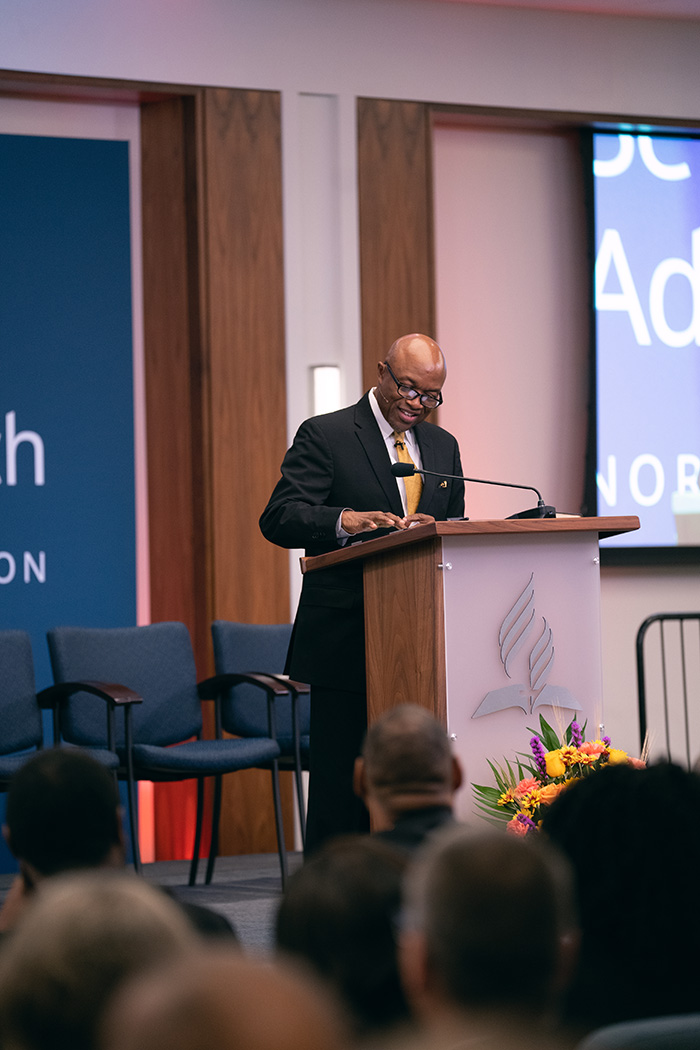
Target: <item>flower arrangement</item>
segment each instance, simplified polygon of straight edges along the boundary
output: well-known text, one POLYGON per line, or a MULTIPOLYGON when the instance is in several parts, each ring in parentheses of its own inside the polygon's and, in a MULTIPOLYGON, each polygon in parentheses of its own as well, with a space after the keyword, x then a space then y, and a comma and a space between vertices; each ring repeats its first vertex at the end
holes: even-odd
POLYGON ((488 760, 496 782, 496 786, 473 785, 476 806, 490 823, 500 827, 505 823, 507 832, 519 835, 525 835, 538 831, 543 809, 574 780, 589 776, 607 765, 626 764, 643 767, 645 763, 612 746, 609 736, 587 742, 584 738, 586 725, 582 727, 573 719, 561 738, 540 714, 540 731, 529 729, 531 755, 519 753, 514 763, 504 759, 504 766, 488 760))

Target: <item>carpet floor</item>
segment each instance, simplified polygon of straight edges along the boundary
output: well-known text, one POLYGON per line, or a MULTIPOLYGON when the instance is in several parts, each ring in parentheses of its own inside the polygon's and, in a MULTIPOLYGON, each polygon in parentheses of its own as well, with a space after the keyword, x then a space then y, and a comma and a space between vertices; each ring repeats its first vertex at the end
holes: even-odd
MULTIPOLYGON (((206 861, 201 861, 197 885, 190 888, 187 884, 189 873, 189 861, 163 861, 144 865, 144 875, 149 881, 168 886, 173 894, 181 900, 205 906, 224 914, 232 924, 242 945, 248 950, 260 953, 268 953, 273 945, 273 932, 277 906, 282 892, 278 854, 261 854, 223 857, 217 859, 211 884, 207 886, 203 883, 206 861)), ((302 853, 289 853, 288 867, 290 875, 302 862, 302 853)))
MULTIPOLYGON (((161 861, 143 865, 143 874, 148 881, 165 886, 179 899, 208 907, 225 915, 234 927, 239 940, 246 950, 261 954, 269 953, 273 945, 273 935, 276 910, 282 891, 278 854, 260 854, 221 857, 217 859, 211 884, 207 887, 203 883, 206 860, 201 860, 197 886, 187 886, 189 874, 189 861, 161 861)), ((0 874, 0 903, 4 898, 14 877, 10 874, 0 874)), ((288 853, 288 865, 290 874, 302 864, 302 853, 288 853)))

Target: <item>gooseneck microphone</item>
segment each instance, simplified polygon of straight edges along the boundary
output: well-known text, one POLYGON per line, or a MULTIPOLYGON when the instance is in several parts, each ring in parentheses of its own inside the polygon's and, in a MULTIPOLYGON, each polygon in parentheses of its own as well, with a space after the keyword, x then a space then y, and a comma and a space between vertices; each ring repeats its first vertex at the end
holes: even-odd
POLYGON ((394 477, 406 477, 414 474, 431 475, 446 479, 460 480, 466 482, 528 490, 534 492, 538 498, 538 506, 509 516, 510 519, 542 518, 551 518, 556 517, 556 509, 552 506, 546 505, 540 492, 532 486, 453 475, 416 468, 413 463, 397 462, 390 467, 394 477))

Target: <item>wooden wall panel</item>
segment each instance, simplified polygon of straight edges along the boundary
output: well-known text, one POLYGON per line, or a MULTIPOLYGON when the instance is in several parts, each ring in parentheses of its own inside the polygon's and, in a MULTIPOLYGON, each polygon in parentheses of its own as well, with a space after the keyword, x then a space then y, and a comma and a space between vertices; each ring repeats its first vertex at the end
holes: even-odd
POLYGON ((432 195, 430 128, 430 107, 423 103, 360 98, 358 102, 358 158, 363 377, 365 389, 375 383, 377 365, 397 336, 416 331, 435 337, 432 195))
MULTIPOLYGON (((191 142, 193 100, 179 97, 141 105, 144 318, 151 608, 151 621, 180 620, 189 626, 200 676, 208 673, 210 664, 201 545, 196 541, 202 534, 202 506, 201 475, 197 452, 200 448, 201 412, 195 379, 198 354, 198 294, 192 294, 197 285, 198 253, 192 251, 191 236, 196 217, 191 142)), ((192 782, 154 787, 156 858, 182 857, 191 849, 191 823, 183 814, 192 814, 196 792, 192 782)))
POLYGON ((199 666, 209 665, 207 640, 201 629, 206 610, 201 547, 196 547, 196 538, 202 534, 202 494, 199 452, 202 421, 196 376, 199 353, 198 320, 198 295, 191 294, 197 284, 198 256, 190 244, 195 213, 194 181, 187 167, 192 155, 187 133, 186 110, 192 108, 192 100, 177 98, 141 106, 143 247, 146 403, 148 443, 149 525, 151 583, 151 616, 154 621, 173 619, 185 621, 191 631, 199 666))
MULTIPOLYGON (((182 619, 191 629, 200 678, 213 671, 209 625, 215 617, 252 622, 282 622, 290 616, 287 553, 266 543, 259 532, 257 520, 274 485, 286 444, 286 422, 279 96, 275 93, 202 89, 191 95, 142 105, 145 339, 147 386, 152 619, 182 619)), ((231 776, 225 782, 221 853, 262 852, 276 849, 269 773, 253 771, 231 776)), ((187 852, 178 834, 176 814, 185 807, 184 788, 167 785, 157 791, 157 855, 187 852)), ((285 803, 291 844, 291 785, 285 782, 285 803)))
MULTIPOLYGON (((206 89, 199 98, 199 162, 202 174, 200 245, 203 262, 202 288, 204 461, 206 525, 207 617, 254 622, 283 622, 289 619, 288 554, 264 541, 257 522, 275 484, 286 447, 286 413, 281 165, 280 99, 278 93, 206 89)), ((223 797, 221 853, 256 852, 276 848, 269 773, 253 771, 227 778, 223 797)), ((283 776, 288 840, 292 837, 290 777, 283 776)))
POLYGON ((254 622, 289 619, 288 555, 263 539, 257 521, 277 480, 286 445, 286 415, 281 170, 280 103, 278 93, 211 89, 203 93, 203 167, 206 177, 203 211, 208 273, 205 294, 209 436, 211 532, 211 616, 254 622))

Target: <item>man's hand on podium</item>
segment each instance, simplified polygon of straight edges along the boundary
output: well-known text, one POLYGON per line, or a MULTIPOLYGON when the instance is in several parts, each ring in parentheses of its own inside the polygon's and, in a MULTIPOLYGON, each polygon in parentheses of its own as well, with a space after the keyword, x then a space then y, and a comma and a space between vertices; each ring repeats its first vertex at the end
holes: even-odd
POLYGON ((413 526, 431 523, 435 521, 433 516, 425 514, 417 513, 403 517, 399 517, 389 512, 374 511, 368 512, 358 512, 351 510, 344 510, 341 517, 341 526, 348 534, 352 535, 381 528, 393 528, 404 530, 413 526))

